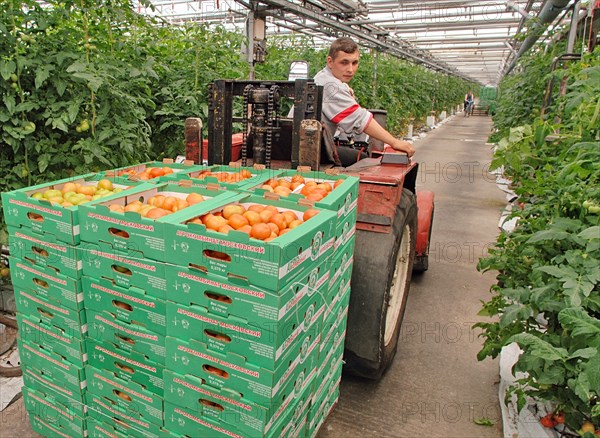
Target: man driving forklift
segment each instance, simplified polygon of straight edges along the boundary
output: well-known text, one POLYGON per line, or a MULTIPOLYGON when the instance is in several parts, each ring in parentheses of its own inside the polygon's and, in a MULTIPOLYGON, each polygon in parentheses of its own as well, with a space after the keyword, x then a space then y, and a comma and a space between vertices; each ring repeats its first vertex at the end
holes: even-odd
POLYGON ((359 105, 356 100, 353 91, 348 84, 355 74, 358 68, 360 55, 358 45, 349 38, 343 37, 336 40, 331 44, 327 58, 327 66, 314 76, 315 84, 323 86, 322 122, 324 126, 323 137, 328 158, 336 164, 345 167, 349 166, 362 159, 367 157, 365 151, 348 146, 350 142, 344 141, 365 133, 373 138, 389 145, 394 149, 405 153, 410 157, 416 152, 410 143, 394 137, 373 118, 373 114, 359 105))

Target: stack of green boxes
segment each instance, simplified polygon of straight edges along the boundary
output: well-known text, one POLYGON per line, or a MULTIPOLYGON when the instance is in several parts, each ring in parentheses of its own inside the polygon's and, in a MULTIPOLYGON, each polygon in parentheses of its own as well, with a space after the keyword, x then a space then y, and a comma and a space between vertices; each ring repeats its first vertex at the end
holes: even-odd
MULTIPOLYGON (((80 227, 77 207, 64 207, 30 196, 33 194, 61 190, 67 182, 94 186, 103 176, 90 174, 75 178, 32 187, 3 194, 3 206, 10 239, 10 263, 18 313, 19 335, 19 347, 25 386, 23 390, 25 406, 29 413, 33 429, 45 436, 84 436, 86 432, 85 396, 86 388, 85 367, 88 357, 86 348, 87 322, 84 307, 84 295, 81 281, 83 272, 79 249, 80 241, 80 227)), ((115 193, 111 198, 121 195, 115 193)))
MULTIPOLYGON (((102 202, 88 203, 75 210, 69 230, 81 233, 66 246, 54 234, 33 232, 27 242, 25 228, 11 229, 11 270, 19 307, 20 344, 26 387, 23 391, 34 429, 43 435, 90 436, 227 436, 254 437, 315 436, 337 400, 350 289, 358 184, 357 178, 309 172, 304 177, 331 181, 344 178, 343 183, 314 207, 322 211, 307 223, 269 243, 249 238, 242 233, 220 234, 186 221, 233 203, 271 205, 301 214, 310 207, 294 198, 268 199, 250 192, 257 179, 215 189, 192 179, 192 184, 175 184, 186 176, 162 178, 158 183, 138 185, 116 200, 123 203, 165 192, 201 193, 208 200, 153 221, 132 213, 114 213, 102 202), (40 249, 61 263, 60 273, 48 267, 40 260, 40 249)), ((283 178, 297 171, 282 171, 283 178)), ((270 176, 265 173, 260 176, 261 183, 270 176)), ((5 200, 5 209, 14 207, 5 200)))

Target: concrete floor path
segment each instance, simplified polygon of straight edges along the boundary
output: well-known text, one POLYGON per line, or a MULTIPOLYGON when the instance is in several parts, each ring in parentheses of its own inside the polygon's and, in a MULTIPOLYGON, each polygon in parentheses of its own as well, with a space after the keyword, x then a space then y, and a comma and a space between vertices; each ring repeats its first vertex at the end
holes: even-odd
MULTIPOLYGON (((489 299, 489 287, 495 281, 492 274, 482 275, 475 270, 477 262, 498 234, 497 223, 505 202, 504 194, 498 190, 487 168, 491 160, 491 149, 485 142, 492 126, 490 118, 458 115, 416 143, 417 151, 415 158, 420 164, 417 188, 435 191, 435 215, 430 254, 430 268, 426 273, 413 278, 396 358, 390 369, 380 382, 375 383, 346 376, 342 379, 339 403, 319 434, 319 438, 374 437, 442 437, 446 438, 483 437, 495 438, 503 436, 498 399, 498 362, 490 360, 478 363, 476 355, 482 345, 477 332, 470 327, 479 319, 480 301, 489 299), (488 418, 495 424, 491 427, 477 426, 473 419, 488 418)), ((38 436, 29 427, 27 416, 21 398, 0 414, 1 436, 5 438, 38 436)))
POLYGON ((414 158, 420 163, 416 188, 435 191, 435 213, 428 272, 413 277, 395 361, 380 382, 374 383, 343 375, 339 403, 319 434, 319 438, 366 437, 452 437, 502 437, 502 424, 498 398, 499 362, 488 359, 479 363, 475 357, 481 347, 480 332, 470 327, 479 320, 480 301, 489 299, 489 288, 495 279, 493 273, 483 275, 476 270, 478 259, 487 253, 487 247, 496 240, 500 213, 506 204, 505 195, 496 187, 493 176, 487 172, 493 151, 486 142, 493 124, 488 117, 463 117, 461 113, 414 144, 417 151, 414 158), (495 424, 491 427, 475 425, 473 419, 488 418, 495 424))

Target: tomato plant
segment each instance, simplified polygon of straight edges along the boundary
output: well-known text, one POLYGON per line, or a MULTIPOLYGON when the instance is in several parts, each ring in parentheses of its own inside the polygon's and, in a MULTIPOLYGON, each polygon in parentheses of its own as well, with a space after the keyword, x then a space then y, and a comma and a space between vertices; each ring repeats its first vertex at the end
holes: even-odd
MULTIPOLYGON (((503 346, 516 341, 523 351, 513 371, 526 373, 506 395, 516 394, 520 409, 524 406, 526 395, 551 402, 562 414, 548 417, 544 423, 565 422, 574 431, 586 420, 597 425, 600 421, 600 217, 594 207, 600 204, 600 149, 598 115, 600 111, 600 59, 597 52, 587 55, 581 62, 570 66, 567 94, 556 100, 544 116, 533 117, 531 123, 507 128, 507 136, 499 141, 492 168, 503 166, 523 206, 512 213, 518 220, 518 227, 511 233, 502 232, 487 258, 480 260, 479 269, 483 271, 496 270, 498 283, 492 287, 492 298, 484 304, 481 314, 498 317, 497 322, 485 322, 475 325, 483 330, 484 345, 478 356, 480 360, 498 355, 503 346)), ((503 105, 503 111, 509 111, 510 106, 503 105)))
MULTIPOLYGON (((183 126, 186 117, 193 115, 207 116, 206 84, 218 77, 242 78, 247 76, 247 66, 238 55, 243 37, 219 27, 194 26, 172 27, 162 25, 156 20, 135 14, 129 0, 86 0, 48 1, 44 7, 34 0, 4 1, 0 13, 0 174, 0 192, 75 175, 176 155, 183 150, 183 126)), ((4 222, 0 209, 0 244, 7 243, 4 222)))

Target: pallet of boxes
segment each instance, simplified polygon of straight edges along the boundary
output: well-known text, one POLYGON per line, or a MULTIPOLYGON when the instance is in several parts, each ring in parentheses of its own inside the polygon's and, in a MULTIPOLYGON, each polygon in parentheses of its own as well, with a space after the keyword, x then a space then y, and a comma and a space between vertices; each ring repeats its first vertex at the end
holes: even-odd
POLYGON ((3 194, 3 209, 9 229, 11 274, 17 303, 24 400, 34 430, 44 436, 251 437, 315 436, 338 399, 353 256, 358 178, 303 169, 278 171, 230 166, 203 166, 148 163, 130 168, 72 178, 3 194))

